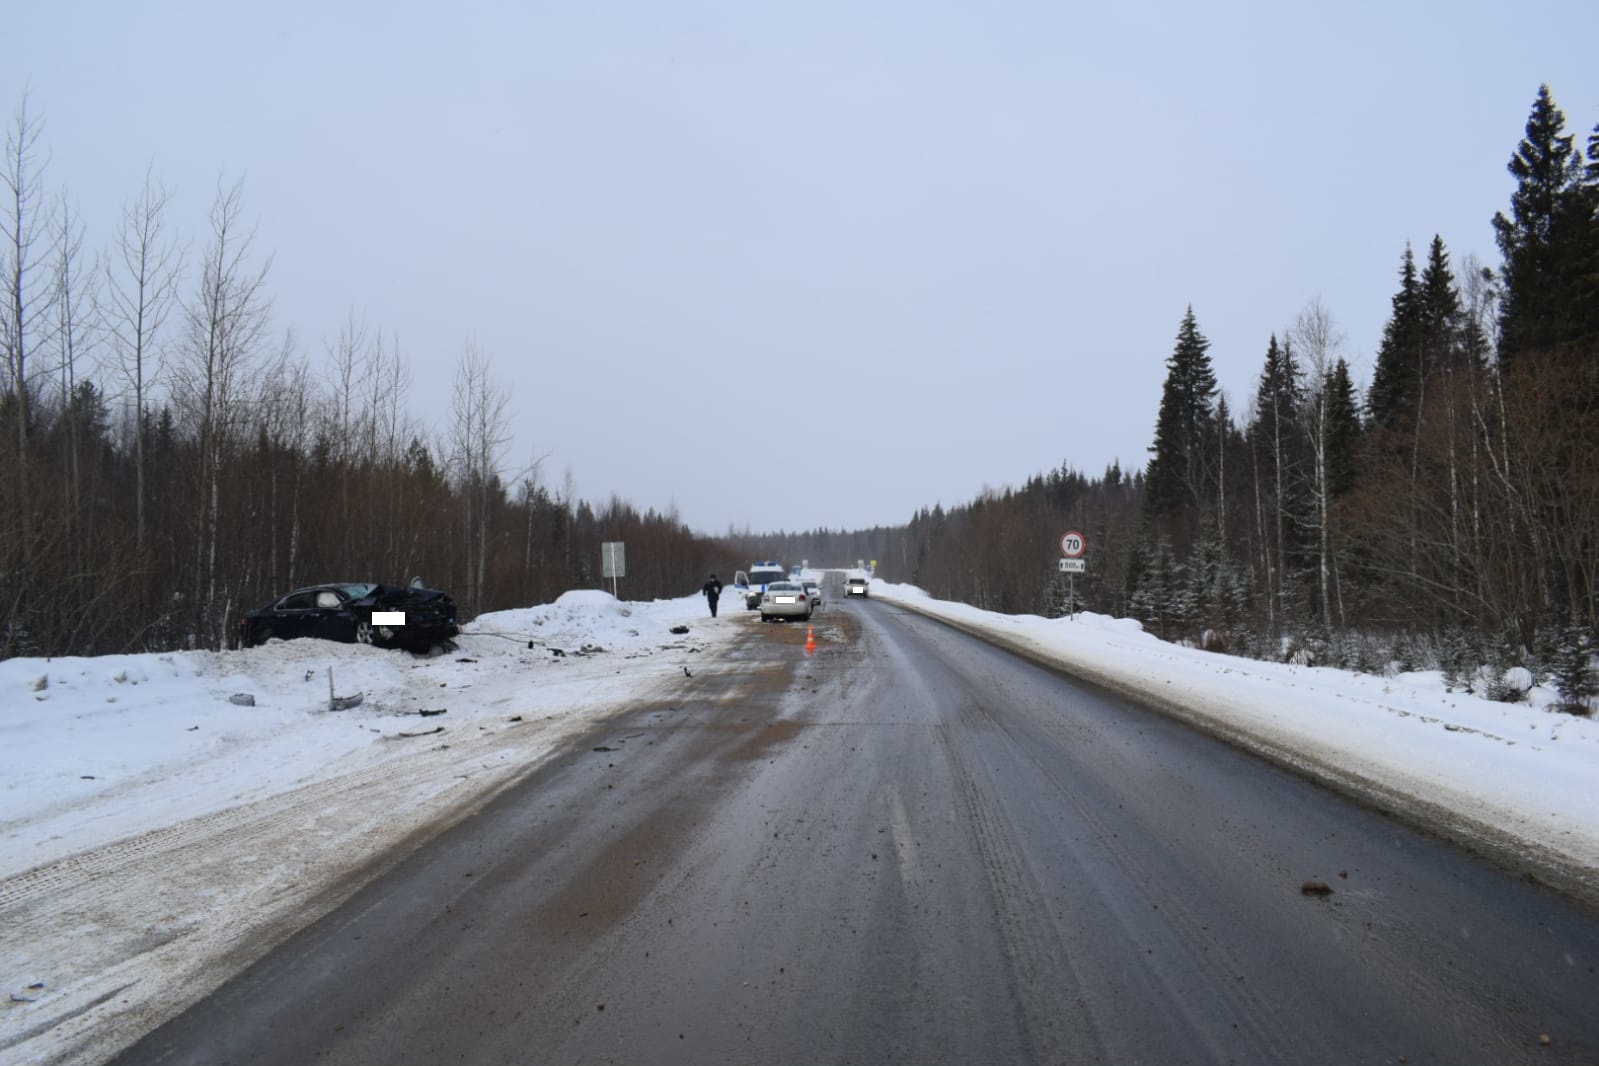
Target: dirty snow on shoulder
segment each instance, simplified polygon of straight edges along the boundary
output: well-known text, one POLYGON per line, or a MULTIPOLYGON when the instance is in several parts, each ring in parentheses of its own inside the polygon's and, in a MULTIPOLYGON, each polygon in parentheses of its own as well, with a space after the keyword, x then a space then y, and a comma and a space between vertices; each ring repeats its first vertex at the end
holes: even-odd
POLYGON ((619 602, 603 591, 574 591, 547 605, 482 615, 466 626, 454 649, 431 656, 305 639, 242 650, 2 661, 0 671, 0 919, 5 929, 5 1000, 0 1001, 0 1062, 76 1063, 104 1060, 339 903, 423 838, 458 820, 538 765, 572 736, 640 698, 669 698, 686 671, 714 655, 735 630, 729 619, 711 620, 701 596, 649 603, 619 602))
POLYGON ((465 627, 455 650, 428 657, 317 640, 276 641, 247 650, 0 661, 0 833, 0 877, 118 839, 413 754, 431 736, 454 741, 464 729, 479 734, 536 721, 571 723, 587 711, 604 710, 661 676, 682 673, 673 663, 716 636, 700 597, 643 604, 620 602, 604 591, 572 591, 548 605, 484 614, 465 627))
MULTIPOLYGON (((428 657, 306 639, 223 653, 189 652, 0 662, 0 915, 5 924, 7 1001, 0 1013, 0 1059, 46 1063, 100 1060, 213 989, 236 969, 338 904, 419 839, 466 815, 602 717, 643 699, 671 699, 686 671, 723 653, 741 620, 709 617, 702 597, 632 604, 589 590, 569 593, 552 604, 484 615, 467 625, 454 650, 428 657)), ((865 612, 889 602, 927 613, 1178 713, 1233 740, 1332 779, 1374 787, 1383 799, 1456 814, 1563 860, 1591 881, 1599 876, 1599 723, 1547 710, 1548 693, 1511 705, 1447 690, 1437 672, 1379 676, 1242 659, 1161 642, 1132 622, 1085 613, 1069 619, 1000 615, 930 598, 918 588, 873 580, 865 612)))

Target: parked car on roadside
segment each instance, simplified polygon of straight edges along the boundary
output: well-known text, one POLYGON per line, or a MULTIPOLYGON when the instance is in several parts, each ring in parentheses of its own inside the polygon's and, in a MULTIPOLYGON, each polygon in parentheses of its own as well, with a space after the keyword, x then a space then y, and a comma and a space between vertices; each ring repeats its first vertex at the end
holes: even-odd
POLYGON ((822 597, 821 586, 817 581, 810 579, 805 579, 800 582, 809 597, 813 611, 820 608, 822 604, 822 597))
POLYGON ((304 637, 423 650, 459 635, 455 605, 448 593, 414 584, 407 587, 368 582, 327 584, 295 589, 270 603, 247 613, 240 622, 240 644, 246 648, 272 640, 304 637))
POLYGON ((783 580, 768 583, 759 604, 762 621, 797 618, 810 619, 812 612, 812 601, 803 586, 798 582, 783 580))

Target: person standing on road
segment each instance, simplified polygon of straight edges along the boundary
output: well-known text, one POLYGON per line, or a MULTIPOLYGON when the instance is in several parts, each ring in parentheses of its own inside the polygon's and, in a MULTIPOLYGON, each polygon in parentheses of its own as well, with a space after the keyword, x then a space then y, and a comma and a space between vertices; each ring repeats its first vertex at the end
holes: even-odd
POLYGON ((719 596, 723 585, 717 578, 715 574, 711 573, 707 581, 702 588, 702 592, 707 599, 711 617, 716 618, 719 596))

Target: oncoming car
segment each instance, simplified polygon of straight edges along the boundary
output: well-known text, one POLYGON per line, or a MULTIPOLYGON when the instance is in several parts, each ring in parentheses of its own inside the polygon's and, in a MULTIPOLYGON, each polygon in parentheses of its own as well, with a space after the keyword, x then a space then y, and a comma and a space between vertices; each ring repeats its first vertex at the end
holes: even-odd
POLYGON ((766 591, 762 594, 759 606, 762 621, 793 618, 810 619, 812 611, 812 601, 801 583, 790 581, 775 581, 767 584, 766 591))
POLYGON ((846 580, 846 595, 866 597, 869 595, 868 589, 869 583, 867 578, 852 576, 846 580))
POLYGON ((317 638, 343 642, 425 649, 459 635, 454 602, 444 591, 420 587, 419 582, 407 587, 370 583, 334 583, 297 589, 260 608, 247 613, 240 623, 240 645, 250 647, 274 639, 317 638))

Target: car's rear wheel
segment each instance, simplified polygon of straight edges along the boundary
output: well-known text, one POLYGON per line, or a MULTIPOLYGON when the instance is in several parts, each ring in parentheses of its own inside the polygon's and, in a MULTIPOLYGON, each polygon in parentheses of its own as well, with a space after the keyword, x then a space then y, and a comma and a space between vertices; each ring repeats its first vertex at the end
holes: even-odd
POLYGON ((373 641, 373 630, 369 619, 358 619, 356 623, 355 632, 355 641, 360 644, 372 645, 373 641))

